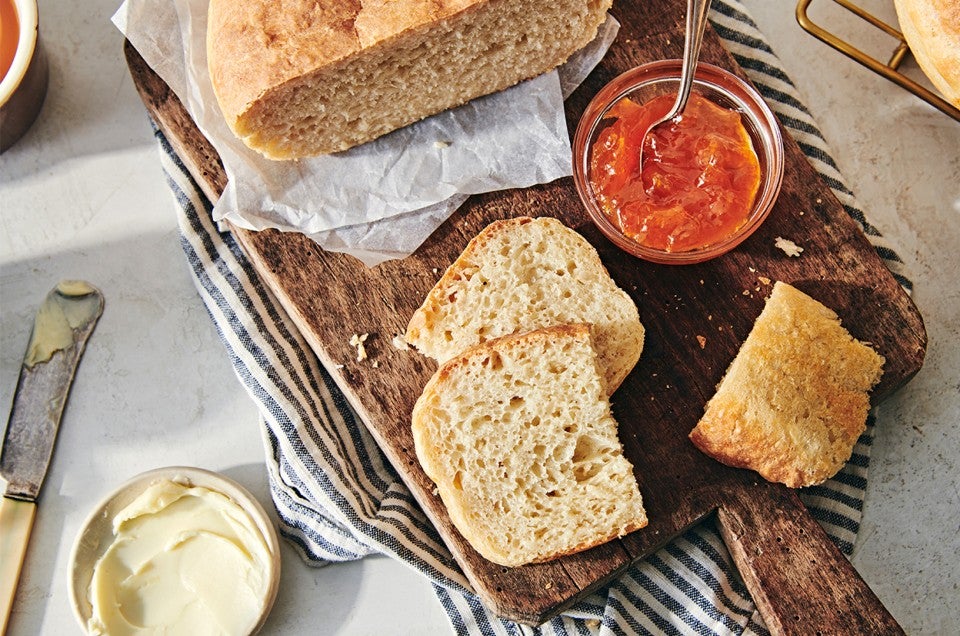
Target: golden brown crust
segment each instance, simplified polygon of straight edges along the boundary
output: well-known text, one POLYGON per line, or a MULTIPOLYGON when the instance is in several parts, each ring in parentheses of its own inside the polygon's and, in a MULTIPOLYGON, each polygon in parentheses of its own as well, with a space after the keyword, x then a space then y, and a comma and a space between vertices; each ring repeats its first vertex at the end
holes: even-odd
POLYGON ((566 324, 498 338, 472 347, 443 364, 429 381, 413 409, 412 426, 416 454, 426 475, 432 480, 454 526, 473 548, 487 560, 509 567, 550 560, 590 548, 645 526, 647 521, 631 466, 622 454, 592 346, 591 326, 584 324, 566 324))
POLYGON ((836 314, 815 300, 788 285, 778 282, 769 300, 705 410, 704 415, 688 437, 701 451, 727 465, 754 470, 766 479, 797 488, 821 483, 838 472, 850 457, 855 443, 864 430, 869 404, 868 392, 880 378, 883 358, 866 345, 853 339, 840 324, 836 314))
POLYGON ((493 221, 469 241, 467 245, 451 266, 444 273, 425 298, 421 306, 412 316, 405 333, 405 340, 415 346, 421 338, 421 332, 430 331, 436 318, 441 312, 440 308, 447 302, 446 292, 459 277, 463 276, 464 270, 473 266, 477 256, 497 233, 528 224, 535 219, 528 217, 517 217, 508 219, 501 219, 493 221))
POLYGON ((364 0, 354 23, 361 48, 368 48, 406 31, 433 24, 481 3, 485 0, 364 0))
POLYGON ((211 0, 208 11, 207 54, 211 80, 223 113, 231 125, 259 98, 268 90, 323 67, 332 65, 364 50, 410 30, 429 26, 473 5, 482 4, 487 0, 346 0, 334 2, 317 2, 313 0, 288 0, 280 7, 276 0, 211 0))
POLYGON ((507 333, 567 322, 593 322, 595 328, 593 334, 608 392, 612 394, 628 376, 641 355, 645 333, 635 304, 626 292, 617 287, 595 249, 585 238, 553 217, 517 217, 493 221, 472 239, 431 290, 409 321, 404 337, 406 342, 425 354, 441 362, 473 343, 507 333), (564 269, 563 258, 575 261, 576 269, 565 280, 550 273, 564 269), (529 240, 531 256, 511 252, 510 258, 501 250, 525 243, 529 240), (545 296, 551 298, 549 307, 536 307, 536 299, 545 296), (486 304, 478 302, 481 294, 492 300, 486 304), (484 281, 481 288, 470 283, 475 279, 484 281), (499 307, 495 316, 488 310, 491 306, 499 307), (583 299, 585 294, 591 294, 590 302, 583 299), (469 309, 456 308, 453 301, 469 309), (556 249, 542 249, 545 243, 556 249))
POLYGON ((916 60, 933 85, 954 105, 960 106, 960 4, 955 0, 894 0, 902 32, 916 60))
POLYGON ((272 0, 249 1, 211 0, 208 8, 207 47, 208 66, 213 87, 227 122, 233 127, 238 117, 258 98, 268 90, 315 68, 344 58, 360 49, 359 37, 353 25, 362 8, 359 0, 328 3, 300 0, 284 3, 282 12, 272 0))
POLYGON ((633 532, 641 529, 647 526, 649 522, 645 521, 636 523, 632 523, 628 525, 620 531, 613 532, 605 536, 599 535, 590 541, 586 541, 570 549, 559 551, 531 561, 529 563, 544 563, 564 557, 573 555, 591 548, 602 545, 612 540, 621 538, 633 532))
POLYGON ((565 0, 540 6, 540 12, 509 0, 283 0, 211 0, 208 10, 207 61, 215 95, 229 128, 248 146, 271 159, 297 159, 345 150, 480 96, 490 94, 555 68, 594 37, 611 1, 565 0))

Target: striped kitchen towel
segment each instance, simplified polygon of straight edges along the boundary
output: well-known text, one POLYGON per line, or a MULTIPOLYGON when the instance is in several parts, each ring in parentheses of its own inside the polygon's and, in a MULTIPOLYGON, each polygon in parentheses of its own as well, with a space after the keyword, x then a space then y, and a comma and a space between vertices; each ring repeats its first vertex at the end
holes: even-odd
MULTIPOLYGON (((177 201, 182 245, 200 294, 216 326, 238 376, 259 409, 272 495, 280 518, 282 535, 299 548, 306 559, 319 563, 357 559, 372 553, 386 554, 416 569, 430 580, 456 634, 768 634, 715 528, 709 521, 697 526, 653 555, 635 564, 621 577, 543 626, 533 628, 500 619, 483 608, 439 537, 332 380, 270 292, 265 288, 229 233, 221 233, 211 218, 211 205, 158 130, 162 164, 177 201)), ((906 289, 912 288, 900 258, 860 211, 831 158, 824 140, 773 52, 737 0, 714 0, 710 18, 713 26, 792 135, 906 289)), ((844 553, 851 554, 859 526, 874 428, 872 415, 848 465, 827 484, 802 491, 803 501, 844 553)))

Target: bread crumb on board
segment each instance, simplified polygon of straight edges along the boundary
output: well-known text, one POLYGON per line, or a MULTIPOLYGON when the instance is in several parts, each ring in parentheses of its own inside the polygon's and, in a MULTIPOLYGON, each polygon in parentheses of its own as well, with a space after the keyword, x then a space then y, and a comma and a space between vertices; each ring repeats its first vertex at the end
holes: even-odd
POLYGON ((704 349, 707 341, 706 337, 702 335, 697 335, 696 338, 698 342, 701 349, 704 349))
POLYGON ((803 250, 803 248, 799 246, 791 240, 778 236, 775 240, 775 246, 782 251, 789 257, 799 257, 803 250))
POLYGON ((392 344, 395 349, 402 351, 411 349, 410 347, 402 335, 398 334, 393 336, 392 340, 392 344))
POLYGON ((350 339, 349 344, 357 349, 357 361, 362 361, 367 359, 367 353, 364 344, 370 334, 365 333, 360 335, 356 334, 353 334, 350 339))

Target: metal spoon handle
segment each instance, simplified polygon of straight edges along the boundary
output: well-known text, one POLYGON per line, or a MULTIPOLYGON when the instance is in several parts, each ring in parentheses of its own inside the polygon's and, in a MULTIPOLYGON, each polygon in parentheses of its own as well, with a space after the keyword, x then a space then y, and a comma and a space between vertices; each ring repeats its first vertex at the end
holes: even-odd
POLYGON ((687 0, 687 11, 684 48, 679 90, 676 100, 670 112, 664 119, 672 119, 684 109, 689 97, 693 82, 710 6, 710 0, 687 0))

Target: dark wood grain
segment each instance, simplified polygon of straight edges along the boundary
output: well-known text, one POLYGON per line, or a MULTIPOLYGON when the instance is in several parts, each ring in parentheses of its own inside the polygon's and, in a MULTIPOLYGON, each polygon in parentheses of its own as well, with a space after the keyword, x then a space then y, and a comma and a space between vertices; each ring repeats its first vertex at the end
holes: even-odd
MULTIPOLYGON (((927 343, 922 318, 850 217, 807 162, 798 146, 786 135, 786 167, 782 193, 767 223, 733 253, 701 265, 678 267, 651 265, 618 252, 589 222, 569 178, 531 188, 474 196, 410 257, 367 268, 349 256, 326 252, 299 233, 232 231, 262 278, 273 290, 438 529, 484 603, 502 616, 535 625, 554 615, 688 528, 713 514, 769 626, 776 633, 855 633, 860 626, 870 633, 894 633, 900 628, 788 488, 759 482, 755 473, 725 467, 700 454, 686 438, 760 311, 771 286, 760 280, 786 280, 837 311, 854 336, 871 342, 886 359, 885 371, 873 397, 878 400, 908 380, 921 367, 927 343), (612 399, 626 453, 634 464, 651 521, 647 528, 597 548, 550 563, 508 569, 483 560, 457 533, 415 458, 409 426, 411 407, 436 365, 412 351, 398 352, 390 345, 434 283, 475 234, 494 219, 522 216, 555 216, 583 234, 597 249, 613 277, 636 301, 648 333, 642 361, 612 399), (348 340, 353 333, 369 333, 367 361, 358 362, 348 340), (805 248, 801 258, 789 258, 774 246, 776 236, 790 238, 805 248)), ((593 93, 616 75, 646 61, 679 56, 682 48, 682 2, 640 1, 616 3, 613 11, 624 26, 604 61, 566 103, 570 132, 593 93)), ((198 131, 177 99, 128 44, 126 50, 131 72, 148 110, 212 201, 221 193, 226 180, 216 152, 198 131)), ((710 28, 702 52, 703 59, 743 75, 710 28)))
POLYGON ((844 635, 878 635, 903 634, 902 629, 826 535, 823 529, 808 513, 794 491, 758 482, 752 491, 743 490, 730 494, 730 499, 721 504, 717 513, 718 527, 744 580, 770 631, 775 634, 844 635), (792 594, 785 594, 785 590, 797 590, 792 594))

